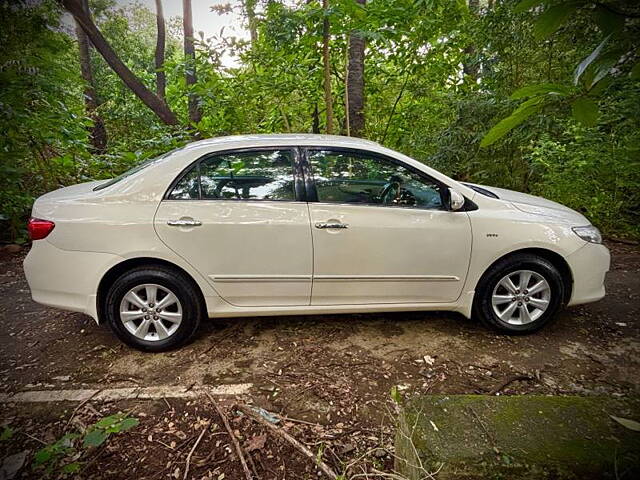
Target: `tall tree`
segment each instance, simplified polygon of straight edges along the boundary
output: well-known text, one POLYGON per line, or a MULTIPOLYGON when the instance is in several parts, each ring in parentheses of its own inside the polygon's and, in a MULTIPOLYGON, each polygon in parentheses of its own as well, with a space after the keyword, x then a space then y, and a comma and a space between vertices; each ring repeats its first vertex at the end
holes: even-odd
POLYGON ((165 44, 166 33, 163 12, 162 0, 155 0, 156 8, 156 13, 157 35, 155 55, 156 81, 156 93, 159 98, 163 100, 165 99, 166 77, 164 70, 165 44))
MULTIPOLYGON (((195 54, 191 0, 183 0, 183 21, 184 43, 184 50, 186 66, 186 85, 189 90, 197 81, 196 73, 195 54)), ((190 91, 188 97, 188 109, 190 122, 194 124, 199 122, 202 116, 197 95, 190 91)))
POLYGON ((142 102, 146 105, 165 123, 169 125, 175 125, 178 123, 176 117, 162 99, 161 99, 151 91, 141 82, 121 60, 104 37, 82 5, 82 0, 59 0, 62 4, 73 16, 77 22, 82 28, 96 49, 103 57, 107 63, 121 79, 142 102))
MULTIPOLYGON (((86 34, 78 22, 76 20, 76 33, 79 50, 79 61, 81 69, 81 74, 84 81, 84 97, 85 107, 87 114, 92 120, 93 124, 90 128, 90 141, 96 153, 104 153, 107 145, 107 134, 103 119, 97 111, 99 104, 97 97, 91 64, 90 53, 90 43, 86 34)), ((82 0, 82 7, 89 15, 88 0, 82 0)))
POLYGON ((323 49, 322 53, 323 59, 323 75, 324 91, 326 114, 326 134, 333 134, 333 105, 331 83, 331 71, 329 46, 330 36, 330 24, 328 14, 329 4, 328 0, 322 0, 323 14, 323 29, 322 33, 323 37, 323 49))
MULTIPOLYGON (((361 136, 364 130, 365 122, 364 105, 365 101, 364 94, 364 86, 365 82, 364 73, 365 49, 365 40, 361 32, 354 31, 349 34, 348 56, 346 82, 346 88, 347 134, 353 136, 361 136)), ((365 5, 366 0, 353 0, 361 5, 365 5)))
POLYGON ((255 8, 258 0, 245 0, 244 5, 247 18, 250 35, 251 43, 251 48, 255 47, 258 38, 257 29, 257 24, 256 19, 255 8))

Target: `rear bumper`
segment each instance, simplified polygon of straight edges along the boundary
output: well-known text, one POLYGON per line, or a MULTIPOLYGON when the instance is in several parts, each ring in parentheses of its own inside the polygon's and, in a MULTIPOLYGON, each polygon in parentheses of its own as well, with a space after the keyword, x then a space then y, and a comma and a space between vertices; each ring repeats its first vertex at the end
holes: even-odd
POLYGON ((99 283, 103 273, 120 258, 116 255, 104 253, 61 250, 45 240, 33 241, 32 247, 23 264, 26 277, 34 301, 45 305, 72 311, 82 312, 91 316, 97 321, 96 296, 99 283))
POLYGON ((605 276, 610 267, 610 254, 608 249, 603 245, 594 244, 588 243, 575 252, 568 256, 566 259, 571 269, 573 278, 573 288, 571 298, 568 304, 569 306, 582 304, 597 301, 601 299, 605 296, 605 285, 604 287, 605 276))

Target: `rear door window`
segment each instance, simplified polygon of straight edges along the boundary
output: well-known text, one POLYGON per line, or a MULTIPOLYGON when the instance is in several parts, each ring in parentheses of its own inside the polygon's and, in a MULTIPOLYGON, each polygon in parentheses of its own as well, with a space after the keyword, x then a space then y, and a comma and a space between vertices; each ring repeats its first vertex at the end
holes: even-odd
POLYGON ((295 201, 293 154, 289 149, 281 150, 261 150, 214 155, 202 159, 178 181, 168 198, 174 200, 194 199, 211 200, 258 200, 295 201))

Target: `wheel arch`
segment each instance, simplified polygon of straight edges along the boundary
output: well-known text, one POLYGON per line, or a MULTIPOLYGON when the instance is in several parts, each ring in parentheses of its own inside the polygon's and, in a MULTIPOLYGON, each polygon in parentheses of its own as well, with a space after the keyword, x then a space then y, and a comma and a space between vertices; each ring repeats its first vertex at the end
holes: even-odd
POLYGON ((97 319, 99 324, 103 323, 104 309, 104 303, 106 299, 108 290, 118 277, 130 269, 143 266, 162 266, 180 272, 189 281, 196 292, 199 298, 203 314, 206 315, 206 304, 204 295, 201 288, 189 272, 177 265, 169 261, 158 258, 150 257, 134 257, 123 261, 111 267, 102 277, 98 285, 96 302, 97 312, 97 319))
POLYGON ((563 302, 566 306, 571 297, 573 288, 573 276, 569 265, 563 256, 558 253, 548 249, 532 247, 515 250, 505 254, 498 258, 487 267, 479 278, 475 286, 475 291, 477 291, 478 287, 484 279, 487 274, 495 264, 507 258, 521 254, 533 254, 545 259, 558 269, 565 287, 563 302))

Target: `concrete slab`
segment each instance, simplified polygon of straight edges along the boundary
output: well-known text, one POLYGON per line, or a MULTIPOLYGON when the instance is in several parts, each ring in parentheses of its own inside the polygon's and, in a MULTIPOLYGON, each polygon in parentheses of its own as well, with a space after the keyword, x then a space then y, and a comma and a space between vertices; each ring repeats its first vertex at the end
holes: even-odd
POLYGON ((544 396, 493 396, 471 395, 447 396, 435 395, 419 397, 406 405, 402 414, 396 439, 396 469, 409 479, 428 478, 427 473, 438 471, 438 479, 459 478, 613 478, 640 478, 640 433, 627 429, 612 419, 609 415, 640 420, 640 398, 626 399, 610 397, 544 396))

